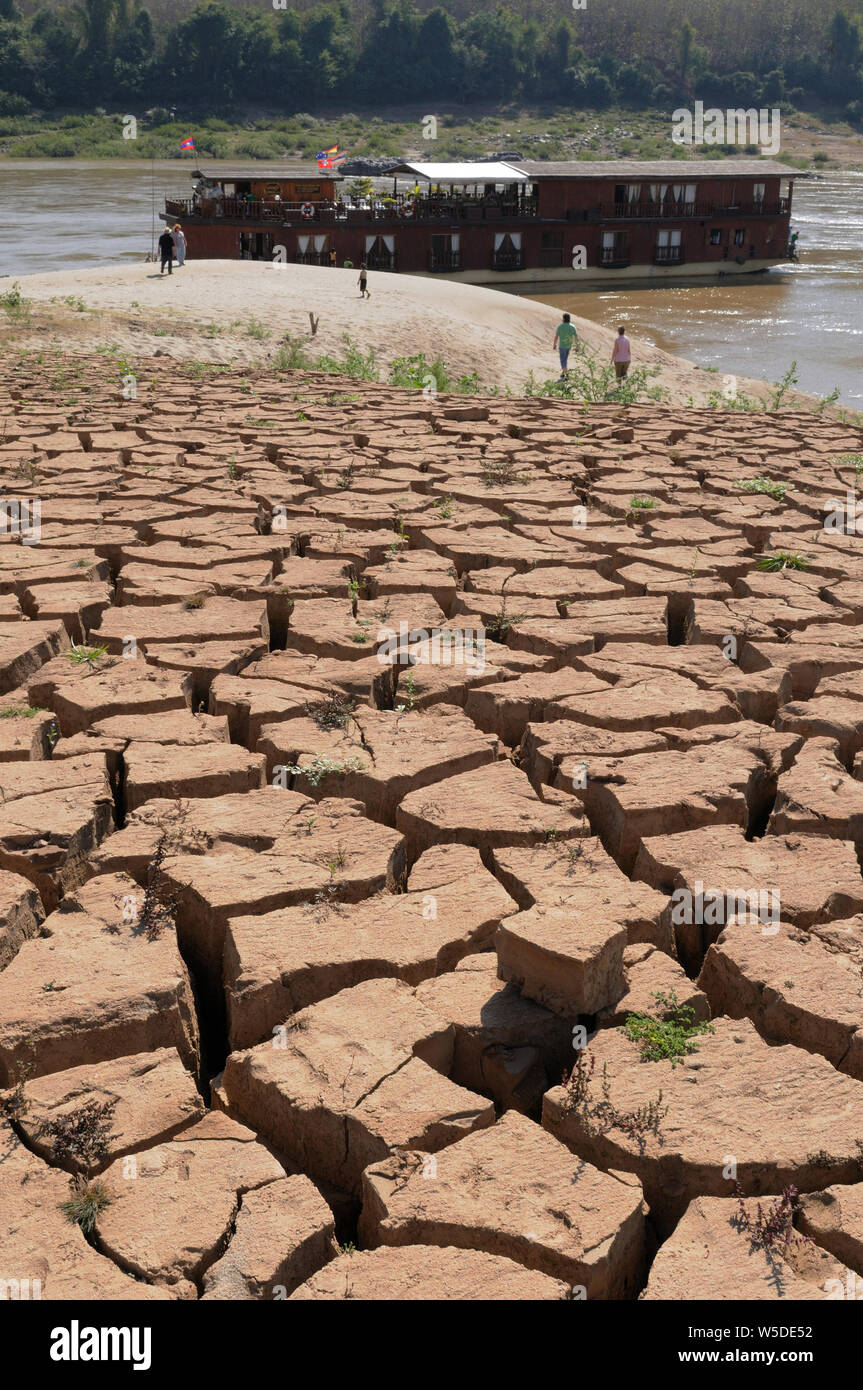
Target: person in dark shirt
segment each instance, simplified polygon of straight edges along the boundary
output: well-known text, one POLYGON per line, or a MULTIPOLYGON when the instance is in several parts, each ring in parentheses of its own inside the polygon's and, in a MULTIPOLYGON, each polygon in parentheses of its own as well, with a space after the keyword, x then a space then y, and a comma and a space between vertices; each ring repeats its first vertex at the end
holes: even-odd
POLYGON ((161 261, 160 275, 164 273, 165 266, 167 263, 169 275, 172 275, 174 251, 174 240, 171 232, 166 228, 158 242, 161 261))

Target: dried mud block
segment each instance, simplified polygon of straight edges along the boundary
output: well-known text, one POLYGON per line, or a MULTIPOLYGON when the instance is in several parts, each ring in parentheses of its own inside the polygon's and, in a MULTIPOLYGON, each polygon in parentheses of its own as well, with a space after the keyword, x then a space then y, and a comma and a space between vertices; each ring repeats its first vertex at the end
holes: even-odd
POLYGON ((542 1096, 573 1062, 571 1024, 519 993, 511 984, 502 984, 497 977, 497 958, 494 952, 465 957, 454 969, 420 985, 416 997, 434 1012, 454 1025, 455 1034, 451 1079, 470 1090, 490 1095, 501 1110, 515 1110, 538 1115, 542 1096))
POLYGON ((836 839, 863 842, 863 783, 848 773, 840 757, 839 744, 831 738, 813 737, 804 743, 793 764, 779 779, 776 799, 768 826, 769 833, 779 835, 800 833, 829 836, 836 839))
POLYGON ((118 874, 90 880, 45 920, 40 938, 25 941, 0 978, 0 1083, 7 1086, 23 1079, 165 1047, 176 1047, 186 1066, 195 1071, 198 1061, 198 1031, 189 976, 170 929, 152 941, 132 923, 124 922, 123 898, 142 896, 133 880, 118 874))
POLYGON ((294 1300, 328 1300, 359 1299, 365 1301, 534 1301, 567 1300, 571 1290, 562 1282, 525 1268, 502 1256, 452 1248, 409 1246, 343 1254, 297 1289, 290 1297, 294 1300))
POLYGON ((838 1069, 863 1081, 863 1028, 861 1018, 863 979, 859 961, 830 947, 815 934, 778 924, 777 931, 735 920, 725 927, 715 944, 709 948, 699 978, 699 986, 705 991, 714 1013, 750 1019, 764 1038, 771 1042, 791 1044, 827 1058, 838 1069))
POLYGON ((769 748, 747 749, 736 738, 678 752, 655 752, 616 759, 593 759, 587 766, 584 791, 575 790, 582 800, 592 826, 624 872, 630 873, 644 837, 673 834, 715 824, 732 824, 748 829, 771 806, 782 761, 769 748))
POLYGON ((31 707, 25 695, 23 699, 12 699, 0 706, 0 763, 12 762, 45 761, 51 754, 51 738, 56 726, 52 711, 31 707))
POLYGON ((694 728, 703 724, 732 723, 741 717, 739 710, 722 691, 701 689, 691 680, 669 673, 633 674, 623 677, 610 690, 606 687, 594 693, 567 697, 547 704, 544 717, 550 721, 571 719, 582 725, 598 727, 607 732, 650 731, 666 726, 694 728))
POLYGON ((0 970, 4 970, 18 952, 25 941, 38 936, 46 914, 39 893, 30 881, 21 875, 0 870, 0 970))
POLYGON ((215 596, 206 598, 202 606, 187 608, 185 604, 115 607, 103 613, 101 625, 90 633, 90 641, 95 645, 107 644, 110 653, 122 653, 125 641, 131 635, 144 650, 156 645, 214 641, 252 641, 269 638, 269 627, 266 602, 258 599, 246 602, 224 597, 215 596))
POLYGON ((175 746, 135 741, 129 746, 124 755, 124 788, 127 811, 133 811, 151 799, 165 797, 168 792, 181 798, 210 798, 260 789, 265 783, 265 760, 263 756, 224 742, 210 742, 193 745, 175 746))
POLYGON ((859 1143, 863 1143, 863 1084, 836 1071, 825 1059, 791 1046, 768 1046, 749 1021, 715 1018, 712 1031, 697 1036, 695 1050, 672 1066, 671 1060, 643 1061, 637 1043, 626 1038, 620 1029, 602 1029, 584 1052, 587 1100, 562 1086, 546 1093, 542 1125, 582 1157, 602 1169, 634 1172, 642 1183, 654 1223, 666 1235, 696 1196, 733 1196, 735 1180, 746 1197, 779 1192, 790 1184, 802 1191, 820 1190, 829 1181, 854 1181, 859 1173, 859 1143), (736 1163, 736 1177, 727 1176, 732 1158, 736 1163))
POLYGON ((71 1068, 26 1082, 22 1091, 27 1106, 18 1114, 18 1123, 30 1147, 48 1162, 72 1172, 98 1172, 118 1157, 162 1142, 203 1117, 204 1106, 193 1079, 174 1048, 158 1048, 150 1052, 71 1068), (104 1119, 108 1127, 104 1158, 89 1163, 57 1139, 57 1129, 44 1130, 46 1124, 55 1126, 76 1117, 83 1108, 111 1106, 104 1119))
POLYGON ((435 1155, 415 1153, 396 1155, 370 1167, 363 1175, 363 1207, 359 1228, 363 1241, 372 1245, 411 1246, 418 1244, 477 1249, 514 1260, 528 1268, 585 1288, 587 1299, 630 1298, 640 1287, 645 1261, 645 1209, 639 1183, 607 1174, 572 1156, 564 1146, 528 1118, 511 1111, 490 1128, 475 1133, 435 1155))
POLYGON ((234 1231, 226 1251, 204 1274, 202 1301, 225 1300, 236 1301, 270 1299, 283 1300, 339 1254, 332 1213, 315 1186, 305 1176, 298 1174, 271 1182, 242 1194, 234 1231))
POLYGON ((541 800, 525 775, 508 760, 502 760, 476 770, 448 778, 445 783, 412 792, 406 796, 397 812, 396 825, 406 836, 414 854, 436 843, 453 842, 474 845, 479 848, 536 844, 555 838, 570 840, 585 834, 586 825, 578 803, 563 793, 550 792, 541 800))
POLYGON ((748 916, 749 920, 773 927, 779 920, 804 929, 863 910, 863 884, 853 843, 806 835, 771 835, 748 841, 741 826, 711 826, 698 830, 643 839, 635 864, 634 876, 672 895, 671 920, 675 930, 678 953, 685 968, 699 970, 706 951, 730 916, 748 916))
POLYGON ((96 1234, 99 1245, 121 1268, 156 1285, 177 1286, 181 1297, 196 1297, 196 1286, 228 1245, 243 1195, 285 1177, 284 1168, 253 1132, 219 1112, 210 1112, 196 1124, 171 1139, 107 1167, 102 1179, 111 1201, 97 1217, 96 1234))
POLYGON ((90 755, 56 761, 6 764, 1 775, 3 800, 0 806, 0 869, 26 877, 35 885, 47 910, 52 910, 63 895, 79 885, 87 874, 86 858, 114 828, 114 808, 104 755, 90 755))
POLYGON ((529 673, 514 680, 470 690, 466 700, 465 711, 479 728, 498 735, 509 747, 519 743, 530 720, 541 720, 546 706, 551 702, 584 695, 594 695, 609 689, 609 682, 589 672, 565 668, 558 671, 529 673))
POLYGON ((594 920, 625 928, 627 943, 648 942, 673 955, 674 939, 669 917, 669 904, 666 896, 642 883, 630 881, 596 838, 587 836, 574 842, 562 843, 557 840, 524 848, 504 848, 492 850, 489 865, 504 887, 524 910, 536 905, 546 908, 564 908, 572 913, 573 925, 592 916, 594 920))
POLYGON ((231 1048, 249 1047, 269 1036, 273 1027, 298 1010, 367 979, 390 975, 413 985, 451 970, 466 953, 488 949, 501 918, 516 910, 516 904, 485 869, 477 851, 464 845, 437 846, 423 854, 413 867, 404 893, 380 892, 359 903, 312 902, 257 916, 234 917, 228 921, 224 965, 231 1048))
POLYGON ((292 1016, 270 1041, 252 1049, 229 1054, 222 1085, 231 1114, 254 1127, 287 1160, 316 1180, 331 1183, 340 1190, 358 1192, 362 1169, 396 1148, 419 1147, 436 1151, 476 1128, 494 1123, 493 1106, 447 1079, 453 1048, 453 1029, 418 1002, 410 988, 399 981, 379 978, 348 989, 292 1016))
POLYGON ((0 694, 4 694, 27 682, 42 665, 69 648, 70 639, 63 623, 58 621, 29 622, 0 621, 0 694))
MULTIPOLYGON (((50 704, 56 715, 61 734, 66 737, 79 733, 95 723, 119 716, 167 713, 171 711, 191 709, 191 679, 187 674, 167 673, 148 665, 140 658, 120 659, 114 666, 98 667, 77 678, 74 673, 69 676, 67 684, 58 684, 53 691, 50 704)), ((36 699, 32 686, 28 686, 32 698, 36 699)))
POLYGON ((154 1300, 171 1298, 169 1291, 131 1278, 109 1258, 95 1250, 88 1242, 81 1230, 60 1208, 72 1197, 69 1174, 50 1167, 26 1148, 6 1120, 0 1121, 0 1149, 3 1155, 3 1181, 0 1187, 0 1299, 39 1299, 53 1301, 87 1301, 154 1300))
MULTIPOLYGON (((799 1216, 796 1222, 799 1230, 847 1266, 858 1276, 863 1275, 863 1184, 858 1182, 848 1185, 836 1184, 822 1191, 805 1194, 799 1199, 799 1216)), ((834 1297, 851 1297, 859 1301, 862 1290, 859 1279, 847 1282, 856 1286, 852 1292, 834 1293, 834 1297)))
POLYGON ((494 736, 479 732, 461 709, 440 704, 425 712, 383 711, 358 708, 336 728, 322 728, 310 717, 264 727, 255 748, 266 755, 268 775, 272 776, 277 766, 299 767, 301 772, 292 774, 292 787, 317 798, 340 794, 360 800, 371 818, 393 825, 399 804, 411 793, 496 761, 498 741, 494 736), (330 773, 322 769, 322 759, 334 766, 330 773))
POLYGON ((219 1009, 224 1009, 223 954, 228 920, 233 917, 261 915, 305 902, 321 908, 336 902, 359 902, 388 887, 394 891, 405 873, 404 842, 397 832, 363 817, 358 803, 332 799, 323 801, 298 824, 287 805, 282 832, 266 850, 227 846, 213 855, 197 847, 191 852, 174 852, 164 861, 163 874, 168 890, 176 894, 177 937, 184 956, 196 976, 196 983, 219 1009))
POLYGON ((672 1000, 677 1000, 677 1005, 692 1010, 692 1021, 707 1021, 712 1016, 707 996, 701 989, 694 986, 676 960, 646 942, 626 946, 623 955, 623 967, 626 991, 614 1004, 600 1011, 596 1019, 598 1027, 615 1027, 623 1025, 630 1013, 639 1013, 667 1019, 676 1010, 672 1000))
POLYGON ((559 905, 538 903, 501 923, 495 938, 499 978, 512 983, 523 994, 563 1017, 574 1020, 581 1015, 592 1015, 616 1001, 624 993, 623 952, 628 940, 625 928, 589 910, 577 911, 574 900, 559 905))
MULTIPOLYGON (((651 1267, 649 1279, 641 1299, 647 1301, 811 1301, 836 1297, 830 1290, 844 1284, 848 1271, 815 1244, 802 1241, 792 1227, 789 1242, 779 1241, 767 1248, 750 1234, 745 1222, 757 1227, 759 1205, 765 1214, 781 1203, 781 1196, 761 1199, 694 1198, 676 1228, 660 1248, 651 1267)), ((814 1199, 803 1197, 804 1205, 814 1199)))

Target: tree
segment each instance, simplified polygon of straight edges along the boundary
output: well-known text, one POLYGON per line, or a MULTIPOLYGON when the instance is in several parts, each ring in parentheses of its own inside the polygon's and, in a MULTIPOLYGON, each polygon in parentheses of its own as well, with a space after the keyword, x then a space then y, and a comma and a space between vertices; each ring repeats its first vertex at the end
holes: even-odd
POLYGON ((684 83, 687 79, 692 47, 695 37, 695 28, 687 18, 675 34, 679 67, 679 76, 684 83))

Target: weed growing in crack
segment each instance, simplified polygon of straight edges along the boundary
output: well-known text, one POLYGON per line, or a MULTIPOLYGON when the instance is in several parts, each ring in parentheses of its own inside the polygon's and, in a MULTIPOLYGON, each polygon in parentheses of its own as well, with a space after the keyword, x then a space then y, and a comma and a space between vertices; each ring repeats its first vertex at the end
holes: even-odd
POLYGON ((147 874, 143 901, 132 928, 151 942, 160 939, 165 930, 175 926, 179 890, 170 885, 164 873, 163 865, 166 858, 173 853, 201 851, 209 846, 208 836, 202 831, 187 827, 190 806, 177 797, 172 817, 168 812, 157 821, 160 832, 153 854, 147 866, 147 874))
POLYGON ((808 559, 797 552, 778 551, 773 554, 762 556, 758 559, 756 567, 759 571, 768 572, 781 572, 787 569, 801 571, 806 570, 809 565, 808 559))
POLYGON ((596 1058, 579 1053, 576 1064, 571 1073, 564 1073, 562 1081, 566 1094, 564 1105, 565 1110, 576 1115, 583 1128, 591 1136, 602 1137, 612 1129, 619 1129, 628 1137, 635 1139, 640 1151, 644 1152, 647 1136, 652 1133, 658 1137, 661 1121, 668 1112, 668 1106, 662 1104, 663 1092, 659 1091, 656 1098, 633 1111, 620 1111, 611 1100, 610 1083, 607 1073, 607 1065, 603 1065, 601 1085, 602 1098, 597 1101, 592 1092, 596 1058))
POLYGON ((794 1230, 793 1219, 799 1191, 792 1185, 784 1187, 781 1194, 764 1207, 760 1201, 755 1204, 755 1216, 751 1215, 746 1206, 742 1190, 738 1182, 735 1191, 739 1210, 731 1219, 731 1223, 738 1230, 749 1235, 752 1248, 772 1252, 786 1253, 790 1250, 812 1243, 809 1237, 802 1235, 794 1230))
POLYGON ((55 1157, 60 1163, 73 1162, 89 1171, 107 1157, 113 1130, 114 1111, 118 1102, 114 1099, 102 1103, 92 1100, 77 1108, 55 1117, 44 1120, 39 1126, 38 1135, 51 1145, 55 1157))
POLYGON ((530 480, 528 475, 519 473, 514 458, 507 457, 503 459, 488 460, 484 461, 481 466, 483 486, 489 490, 503 486, 526 485, 530 480))
POLYGON ((757 495, 766 495, 782 503, 789 488, 789 484, 775 481, 765 476, 759 476, 752 479, 741 481, 735 484, 739 489, 747 493, 757 495))
POLYGON ((70 650, 61 654, 75 665, 85 665, 94 668, 108 652, 108 645, 104 644, 99 646, 91 647, 84 645, 78 646, 73 642, 70 650))
POLYGON ((499 610, 485 625, 486 637, 491 641, 504 642, 512 627, 525 620, 526 615, 522 613, 510 615, 508 611, 506 597, 504 596, 499 610))
POLYGON ((100 1213, 110 1205, 112 1200, 104 1184, 97 1182, 90 1183, 79 1177, 72 1179, 71 1188, 72 1196, 58 1206, 71 1223, 79 1226, 82 1232, 87 1235, 93 1231, 100 1213))
POLYGON ((18 1062, 16 1070, 16 1079, 13 1088, 0 1098, 0 1115, 13 1122, 23 1117, 30 1108, 30 1102, 25 1093, 25 1087, 36 1071, 36 1058, 35 1049, 31 1041, 27 1046, 30 1054, 27 1060, 18 1062))
POLYGON ((305 777, 311 786, 317 787, 326 775, 344 776, 351 772, 358 772, 364 770, 365 766, 359 758, 353 757, 340 761, 323 755, 315 755, 310 764, 304 767, 299 765, 286 765, 286 771, 295 777, 305 777))
POLYGON ((322 730, 334 730, 347 728, 356 708, 356 700, 352 697, 334 693, 328 699, 314 704, 305 704, 306 715, 322 730))

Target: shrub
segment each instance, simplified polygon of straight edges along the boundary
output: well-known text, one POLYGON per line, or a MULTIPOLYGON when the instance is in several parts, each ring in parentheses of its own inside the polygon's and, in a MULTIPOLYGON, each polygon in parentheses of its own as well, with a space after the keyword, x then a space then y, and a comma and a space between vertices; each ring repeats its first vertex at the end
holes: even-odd
POLYGON ((631 368, 627 377, 617 380, 612 364, 602 364, 585 346, 571 360, 566 378, 562 380, 548 380, 538 384, 531 372, 525 385, 523 394, 534 397, 549 397, 593 403, 611 401, 624 404, 634 403, 642 398, 659 399, 665 394, 660 388, 650 387, 648 382, 659 373, 659 367, 631 368))
POLYGON ((302 340, 286 335, 271 358, 272 366, 277 370, 308 369, 313 365, 302 340))
POLYGON ((345 346, 343 359, 338 359, 326 354, 319 358, 315 365, 318 370, 346 376, 356 379, 375 381, 379 380, 379 371, 376 364, 374 348, 370 348, 365 355, 358 345, 350 338, 349 334, 345 333, 341 337, 345 346))

